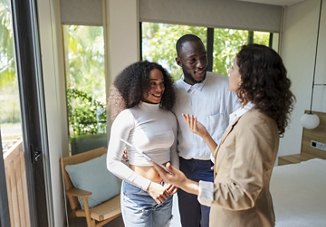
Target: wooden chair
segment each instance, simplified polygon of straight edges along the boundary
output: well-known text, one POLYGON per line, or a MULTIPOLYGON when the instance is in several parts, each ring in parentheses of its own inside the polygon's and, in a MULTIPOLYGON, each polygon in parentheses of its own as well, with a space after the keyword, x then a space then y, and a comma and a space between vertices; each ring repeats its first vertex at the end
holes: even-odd
POLYGON ((67 172, 65 168, 67 164, 68 165, 81 163, 94 158, 98 157, 107 152, 105 147, 99 148, 84 152, 73 156, 65 157, 60 160, 64 186, 67 197, 71 211, 69 215, 72 217, 85 217, 87 222, 87 227, 97 227, 102 226, 120 216, 121 215, 120 202, 120 195, 114 197, 105 202, 91 208, 88 204, 88 197, 93 193, 74 187, 67 172), (84 209, 82 209, 78 201, 78 197, 82 199, 84 205, 84 209))

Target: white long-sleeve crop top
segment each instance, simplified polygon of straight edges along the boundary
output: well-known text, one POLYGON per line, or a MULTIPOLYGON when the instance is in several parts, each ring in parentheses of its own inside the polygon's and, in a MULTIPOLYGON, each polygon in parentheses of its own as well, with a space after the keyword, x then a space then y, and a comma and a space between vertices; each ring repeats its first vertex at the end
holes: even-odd
POLYGON ((132 144, 143 152, 147 154, 156 162, 162 164, 170 161, 174 166, 179 167, 178 156, 176 151, 177 123, 175 115, 170 111, 163 110, 159 108, 159 104, 152 104, 141 102, 138 106, 128 109, 126 109, 120 112, 112 124, 108 148, 107 163, 108 170, 118 177, 146 191, 151 181, 138 174, 129 168, 128 166, 121 162, 124 151, 127 147, 129 163, 136 166, 152 166, 152 163, 141 154, 138 153, 134 148, 126 146, 120 139, 120 138, 125 140, 132 144))

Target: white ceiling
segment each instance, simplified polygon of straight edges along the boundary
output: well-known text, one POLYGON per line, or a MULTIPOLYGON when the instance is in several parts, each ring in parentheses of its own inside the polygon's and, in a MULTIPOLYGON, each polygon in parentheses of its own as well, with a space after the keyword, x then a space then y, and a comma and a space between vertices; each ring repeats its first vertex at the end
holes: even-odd
POLYGON ((301 2, 305 1, 303 0, 237 0, 239 1, 243 1, 255 3, 264 4, 276 5, 283 6, 288 6, 301 2))

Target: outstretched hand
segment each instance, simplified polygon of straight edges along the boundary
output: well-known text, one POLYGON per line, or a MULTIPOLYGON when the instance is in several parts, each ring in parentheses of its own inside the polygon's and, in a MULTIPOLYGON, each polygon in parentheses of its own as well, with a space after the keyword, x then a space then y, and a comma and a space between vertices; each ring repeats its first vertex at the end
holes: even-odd
POLYGON ((166 191, 169 195, 172 195, 176 193, 178 189, 175 185, 167 183, 163 185, 165 186, 164 187, 166 191))
POLYGON ((169 163, 166 164, 166 166, 171 173, 170 173, 165 170, 160 166, 155 163, 153 165, 156 170, 164 181, 174 185, 189 193, 197 195, 198 193, 198 182, 193 181, 187 178, 184 174, 184 173, 179 170, 175 168, 169 163))
POLYGON ((192 132, 198 135, 206 142, 210 149, 212 153, 214 153, 218 145, 217 144, 213 138, 211 136, 204 125, 200 122, 198 121, 196 116, 188 114, 182 114, 184 120, 188 125, 192 132))
POLYGON ((187 114, 182 114, 184 120, 188 125, 192 132, 200 136, 200 137, 204 137, 208 135, 209 134, 207 130, 203 124, 197 120, 197 117, 193 115, 187 114))
POLYGON ((159 174, 165 183, 166 182, 167 182, 178 187, 181 187, 183 183, 186 179, 184 173, 179 170, 175 168, 169 163, 166 164, 166 166, 171 173, 170 173, 165 170, 160 166, 155 163, 153 163, 153 165, 156 170, 159 174))

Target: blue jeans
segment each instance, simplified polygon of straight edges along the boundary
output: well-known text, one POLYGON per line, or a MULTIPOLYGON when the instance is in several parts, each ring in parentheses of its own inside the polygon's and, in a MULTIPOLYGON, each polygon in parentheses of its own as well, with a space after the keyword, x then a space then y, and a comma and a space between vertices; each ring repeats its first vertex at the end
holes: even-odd
POLYGON ((126 227, 164 227, 169 226, 170 222, 172 218, 172 196, 169 197, 165 202, 161 204, 157 204, 153 198, 145 191, 124 181, 123 180, 122 185, 121 207, 123 220, 126 227))
MULTIPOLYGON (((200 204, 197 199, 197 195, 190 194, 178 188, 178 195, 179 211, 180 215, 181 223, 183 227, 209 227, 209 216, 210 208, 206 206, 200 204)), ((188 178, 198 182, 200 180, 208 181, 213 182, 214 176, 213 171, 211 168, 214 164, 209 160, 184 159, 180 157, 180 169, 188 178)))

